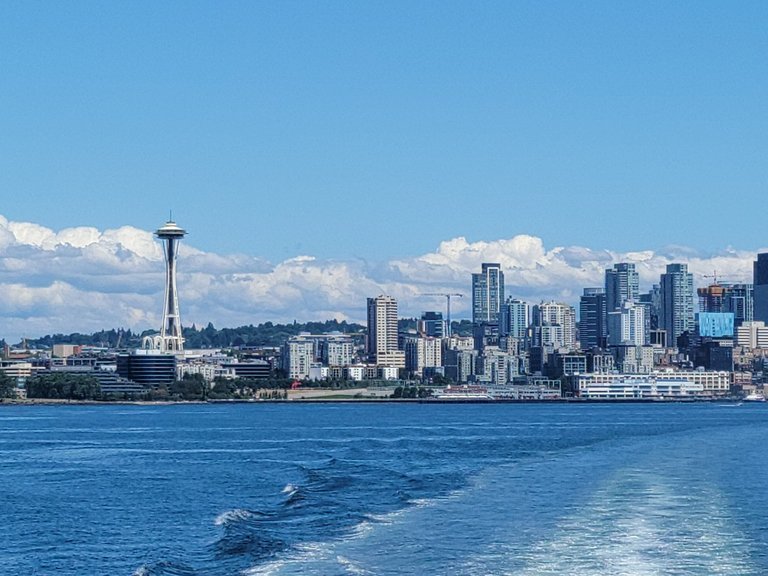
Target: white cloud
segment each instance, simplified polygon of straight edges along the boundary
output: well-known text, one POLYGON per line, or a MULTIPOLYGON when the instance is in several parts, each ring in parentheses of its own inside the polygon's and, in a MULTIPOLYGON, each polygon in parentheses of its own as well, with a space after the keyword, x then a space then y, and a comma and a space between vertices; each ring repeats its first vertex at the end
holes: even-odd
MULTIPOLYGON (((465 297, 452 300, 453 317, 468 317, 471 306, 470 274, 480 270, 482 262, 500 262, 504 268, 507 294, 534 302, 551 298, 576 304, 583 287, 603 285, 604 269, 619 261, 636 262, 643 290, 656 282, 668 262, 687 262, 698 286, 709 282, 702 275, 713 274, 736 281, 750 281, 755 252, 728 248, 717 254, 700 254, 688 247, 672 246, 659 251, 641 250, 623 253, 576 246, 547 248, 540 237, 519 235, 506 239, 471 243, 463 236, 441 242, 436 251, 413 258, 374 263, 359 260, 325 261, 303 254, 276 264, 249 255, 221 255, 201 251, 184 241, 180 250, 178 272, 182 319, 185 324, 235 326, 270 320, 276 322, 336 319, 364 322, 366 298, 386 292, 398 298, 402 315, 415 315, 426 309, 443 309, 445 299, 420 295, 437 292, 463 293, 465 297)), ((14 342, 23 336, 35 337, 50 333, 88 332, 104 328, 123 327, 139 330, 159 327, 164 277, 162 248, 151 232, 128 226, 103 232, 91 227, 68 228, 57 232, 34 223, 10 222, 0 215, 0 287, 4 293, 0 303, 0 336, 14 342)))

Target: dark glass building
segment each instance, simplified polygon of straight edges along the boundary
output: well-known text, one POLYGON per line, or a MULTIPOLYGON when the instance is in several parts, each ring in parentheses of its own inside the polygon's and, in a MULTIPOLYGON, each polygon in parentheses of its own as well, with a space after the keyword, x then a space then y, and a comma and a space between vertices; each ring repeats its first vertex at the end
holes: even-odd
POLYGON ((768 323, 768 253, 762 253, 757 255, 757 259, 753 265, 753 277, 754 293, 753 291, 754 320, 768 323))
POLYGON ((176 357, 171 354, 167 354, 146 350, 138 350, 128 354, 120 354, 117 358, 117 371, 118 375, 138 383, 157 387, 158 386, 170 384, 176 380, 176 357))
POLYGON ((443 338, 445 335, 445 321, 443 320, 443 316, 441 312, 427 311, 422 314, 420 322, 420 328, 424 335, 437 338, 443 338))
POLYGON ((579 338, 580 345, 582 350, 589 350, 596 347, 605 348, 606 324, 606 296, 605 291, 601 288, 584 288, 583 294, 580 301, 579 338))

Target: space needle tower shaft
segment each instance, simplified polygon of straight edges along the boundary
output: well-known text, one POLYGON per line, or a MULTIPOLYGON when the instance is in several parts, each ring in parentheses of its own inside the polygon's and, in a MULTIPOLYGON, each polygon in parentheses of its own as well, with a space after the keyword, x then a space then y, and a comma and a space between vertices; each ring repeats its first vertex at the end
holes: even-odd
POLYGON ((176 263, 178 247, 178 242, 186 235, 186 231, 178 226, 174 221, 170 220, 156 231, 155 235, 164 242, 164 252, 166 264, 166 278, 163 320, 160 336, 162 351, 171 353, 183 351, 183 340, 179 308, 179 303, 176 282, 176 263))

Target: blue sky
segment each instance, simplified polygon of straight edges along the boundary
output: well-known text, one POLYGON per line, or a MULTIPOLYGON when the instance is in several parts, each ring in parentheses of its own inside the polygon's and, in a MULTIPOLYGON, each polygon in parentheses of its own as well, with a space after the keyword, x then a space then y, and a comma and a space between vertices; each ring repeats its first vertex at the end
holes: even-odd
POLYGON ((365 321, 365 298, 383 293, 395 296, 405 317, 445 304, 422 293, 463 292, 452 306, 455 319, 470 316, 470 276, 485 261, 500 262, 506 271, 506 294, 535 303, 548 298, 575 304, 583 287, 602 285, 604 269, 619 261, 636 262, 645 291, 670 262, 688 262, 698 287, 714 272, 731 281, 749 281, 755 253, 767 247, 764 216, 768 185, 768 2, 290 2, 8 2, 0 6, 0 339, 125 326, 137 330, 160 327, 164 270, 160 246, 151 234, 170 213, 190 232, 179 255, 179 285, 183 325, 237 326, 250 323, 340 319, 365 321))
POLYGON ((196 247, 223 254, 241 253, 275 262, 296 256, 380 261, 416 256, 436 249, 441 241, 462 236, 473 242, 533 234, 548 244, 626 251, 681 245, 712 252, 731 246, 754 250, 765 245, 764 207, 768 182, 768 63, 768 3, 760 2, 3 2, 0 6, 0 111, 0 186, 6 219, 38 223, 56 230, 80 225, 109 229, 127 225, 150 231, 164 221, 170 208, 196 247))

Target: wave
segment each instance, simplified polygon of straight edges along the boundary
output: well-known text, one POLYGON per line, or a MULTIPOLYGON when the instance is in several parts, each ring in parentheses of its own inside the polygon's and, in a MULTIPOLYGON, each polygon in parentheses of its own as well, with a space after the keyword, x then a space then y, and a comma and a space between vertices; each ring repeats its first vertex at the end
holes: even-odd
POLYGON ((258 516, 258 514, 244 509, 235 509, 224 512, 215 518, 214 523, 217 526, 225 526, 234 522, 252 519, 258 516))
POLYGON ((133 576, 194 576, 199 573, 191 567, 183 564, 167 561, 162 561, 149 565, 142 565, 134 571, 133 576))

